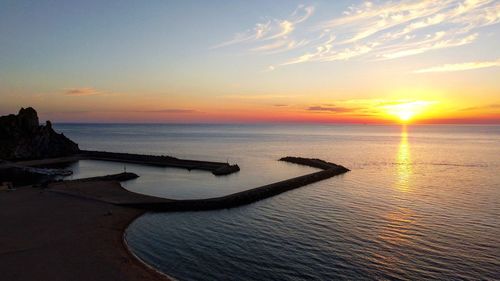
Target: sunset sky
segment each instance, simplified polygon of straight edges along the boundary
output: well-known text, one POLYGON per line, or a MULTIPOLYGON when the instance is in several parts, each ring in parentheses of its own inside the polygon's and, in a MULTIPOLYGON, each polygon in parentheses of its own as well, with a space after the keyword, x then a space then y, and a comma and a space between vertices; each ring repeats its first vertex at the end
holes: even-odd
POLYGON ((0 115, 17 112, 20 107, 34 106, 42 118, 62 122, 321 122, 374 123, 400 122, 423 123, 500 123, 500 1, 477 0, 470 1, 250 1, 46 1, 1 0, 0 5, 0 115))

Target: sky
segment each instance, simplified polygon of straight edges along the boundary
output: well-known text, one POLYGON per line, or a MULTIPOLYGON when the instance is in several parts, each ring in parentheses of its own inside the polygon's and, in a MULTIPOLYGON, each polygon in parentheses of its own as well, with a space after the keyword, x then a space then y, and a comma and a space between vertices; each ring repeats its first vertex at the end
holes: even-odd
POLYGON ((42 118, 58 122, 167 122, 171 123, 286 122, 377 123, 500 123, 500 0, 384 1, 170 1, 165 0, 135 1, 0 0, 0 115, 15 113, 22 107, 33 106, 42 118))

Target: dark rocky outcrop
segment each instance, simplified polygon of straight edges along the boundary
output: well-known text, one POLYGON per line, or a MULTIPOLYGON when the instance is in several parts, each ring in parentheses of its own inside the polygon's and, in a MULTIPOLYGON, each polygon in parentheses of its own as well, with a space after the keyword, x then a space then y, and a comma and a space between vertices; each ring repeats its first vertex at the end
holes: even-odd
POLYGON ((34 159, 65 156, 72 155, 80 151, 78 145, 63 135, 56 133, 53 129, 50 121, 47 121, 45 125, 40 125, 37 113, 32 107, 27 108, 21 108, 18 115, 13 114, 0 117, 0 159, 9 160, 34 159))

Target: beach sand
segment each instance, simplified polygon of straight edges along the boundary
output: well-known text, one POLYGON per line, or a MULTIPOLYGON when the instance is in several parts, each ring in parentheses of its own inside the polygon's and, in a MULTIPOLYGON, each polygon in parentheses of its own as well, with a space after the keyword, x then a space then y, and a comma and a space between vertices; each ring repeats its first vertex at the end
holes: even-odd
POLYGON ((124 231, 131 221, 145 212, 141 210, 117 206, 97 201, 84 199, 28 187, 23 187, 11 192, 0 192, 0 280, 48 280, 52 281, 63 280, 169 280, 166 277, 150 269, 131 255, 124 244, 123 237, 124 231))

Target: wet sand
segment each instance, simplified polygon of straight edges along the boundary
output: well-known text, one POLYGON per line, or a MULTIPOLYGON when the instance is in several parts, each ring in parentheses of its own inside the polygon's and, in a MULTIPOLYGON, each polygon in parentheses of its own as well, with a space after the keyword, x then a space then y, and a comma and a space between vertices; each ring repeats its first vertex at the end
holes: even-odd
MULTIPOLYGON (((151 269, 132 256, 124 245, 123 234, 129 223, 145 212, 138 209, 123 207, 92 200, 79 198, 30 187, 23 187, 11 192, 0 192, 0 272, 2 280, 45 280, 49 281, 86 280, 170 280, 151 269)), ((113 184, 113 182, 98 182, 99 186, 113 184)))

